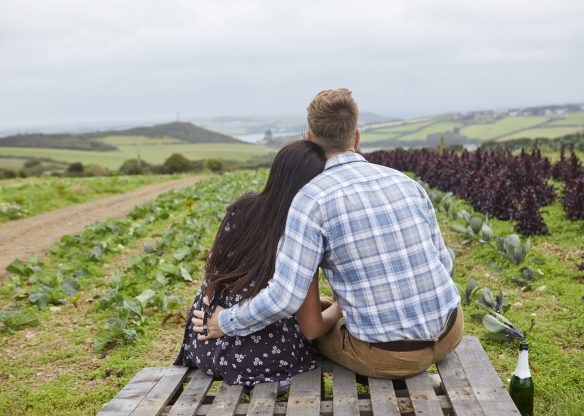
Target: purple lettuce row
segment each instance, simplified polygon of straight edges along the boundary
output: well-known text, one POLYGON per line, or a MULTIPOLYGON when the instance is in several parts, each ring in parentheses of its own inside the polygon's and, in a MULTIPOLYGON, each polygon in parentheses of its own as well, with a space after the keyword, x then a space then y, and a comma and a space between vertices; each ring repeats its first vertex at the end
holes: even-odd
POLYGON ((364 155, 370 162, 384 165, 403 171, 412 171, 421 179, 433 187, 446 192, 451 192, 458 197, 467 200, 475 210, 502 220, 517 219, 521 222, 518 231, 526 235, 547 234, 547 228, 539 213, 539 207, 550 204, 556 197, 555 189, 545 181, 551 174, 552 166, 547 158, 542 157, 540 151, 536 150, 530 154, 524 151, 515 157, 509 150, 500 150, 491 154, 481 150, 471 153, 465 150, 459 155, 453 152, 437 152, 429 149, 411 150, 396 149, 391 151, 377 151, 364 155))
POLYGON ((560 160, 554 165, 552 169, 551 174, 553 178, 564 182, 568 182, 575 179, 584 177, 584 168, 581 163, 579 159, 573 151, 568 159, 565 156, 565 149, 562 145, 560 152, 560 160))
POLYGON ((535 192, 530 186, 522 192, 517 211, 514 214, 513 220, 518 221, 514 227, 515 231, 523 235, 529 236, 536 235, 548 235, 549 232, 545 223, 540 213, 535 192))
POLYGON ((495 152, 490 153, 480 149, 472 153, 465 150, 459 154, 452 151, 438 152, 432 149, 414 149, 406 150, 400 148, 389 151, 377 151, 365 154, 366 159, 371 162, 391 167, 401 171, 411 171, 431 186, 445 192, 451 192, 456 196, 469 202, 475 210, 498 219, 519 221, 515 229, 523 235, 543 235, 549 233, 538 208, 551 204, 557 196, 553 186, 547 183, 547 179, 552 177, 567 182, 562 200, 568 219, 573 220, 584 219, 584 167, 573 151, 569 158, 565 157, 562 149, 561 160, 554 165, 536 149, 530 153, 522 150, 520 154, 515 156, 507 149, 500 149, 495 152))
POLYGON ((576 178, 569 181, 566 184, 562 200, 567 218, 574 221, 577 220, 584 220, 584 174, 582 177, 576 178))
POLYGON ((560 180, 565 182, 564 194, 562 198, 562 202, 568 219, 573 220, 584 220, 584 168, 581 162, 573 151, 568 159, 565 156, 565 148, 562 146, 560 153, 560 160, 552 167, 552 175, 555 179, 560 180))

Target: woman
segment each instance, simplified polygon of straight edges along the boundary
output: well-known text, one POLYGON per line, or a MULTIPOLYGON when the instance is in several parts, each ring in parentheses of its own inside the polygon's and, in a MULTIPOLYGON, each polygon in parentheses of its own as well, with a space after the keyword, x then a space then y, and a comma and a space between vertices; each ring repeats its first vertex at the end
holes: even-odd
POLYGON ((313 280, 304 303, 296 314, 276 322, 249 336, 228 336, 206 341, 198 341, 191 324, 192 310, 201 309, 208 315, 212 313, 217 305, 228 307, 251 298, 267 285, 274 273, 278 242, 284 230, 289 208, 296 193, 313 178, 323 171, 326 159, 322 150, 315 144, 305 141, 298 141, 285 146, 275 157, 266 186, 261 193, 244 195, 229 207, 219 229, 205 268, 205 277, 188 316, 182 348, 174 364, 198 368, 215 377, 220 377, 229 384, 239 384, 251 387, 260 382, 280 381, 281 392, 293 375, 315 369, 314 352, 310 341, 328 332, 342 315, 336 302, 321 313, 317 274, 313 280))

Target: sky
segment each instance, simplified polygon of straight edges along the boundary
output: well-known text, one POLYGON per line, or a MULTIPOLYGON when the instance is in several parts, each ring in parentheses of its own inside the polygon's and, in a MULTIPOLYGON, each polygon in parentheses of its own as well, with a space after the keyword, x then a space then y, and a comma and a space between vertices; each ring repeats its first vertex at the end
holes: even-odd
POLYGON ((46 124, 174 119, 178 111, 185 119, 215 116, 304 116, 308 102, 321 89, 348 87, 363 110, 403 118, 447 112, 584 102, 584 2, 580 0, 397 0, 391 1, 293 0, 0 0, 0 128, 46 124))

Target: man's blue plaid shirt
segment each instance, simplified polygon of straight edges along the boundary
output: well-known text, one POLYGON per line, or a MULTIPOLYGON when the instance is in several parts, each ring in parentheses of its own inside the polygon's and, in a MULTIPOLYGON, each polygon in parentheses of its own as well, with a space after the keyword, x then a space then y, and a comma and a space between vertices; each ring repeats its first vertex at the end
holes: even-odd
POLYGON ((268 286, 252 299, 219 313, 219 325, 226 335, 247 335, 296 312, 303 302, 314 274, 320 264, 339 302, 349 332, 358 339, 370 342, 382 342, 407 339, 429 339, 438 335, 444 328, 449 314, 461 300, 450 275, 452 263, 440 232, 433 207, 425 191, 418 183, 396 170, 369 163, 360 154, 344 153, 328 159, 324 171, 298 192, 291 205, 284 234, 280 241, 274 275, 268 286))

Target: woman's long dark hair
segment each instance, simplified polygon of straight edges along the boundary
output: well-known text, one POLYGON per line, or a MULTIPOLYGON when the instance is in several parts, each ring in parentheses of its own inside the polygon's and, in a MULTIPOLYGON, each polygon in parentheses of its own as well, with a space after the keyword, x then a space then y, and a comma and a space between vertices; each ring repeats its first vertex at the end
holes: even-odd
POLYGON ((281 149, 274 159, 266 185, 263 191, 257 194, 246 194, 230 206, 225 217, 220 225, 207 263, 205 276, 208 283, 207 296, 211 299, 218 288, 228 287, 232 293, 241 295, 241 300, 252 298, 264 287, 274 275, 276 255, 279 240, 284 231, 290 205, 297 192, 313 178, 323 171, 326 160, 324 153, 316 144, 304 140, 292 143, 281 149), (253 279, 256 283, 244 292, 243 290, 253 279))

